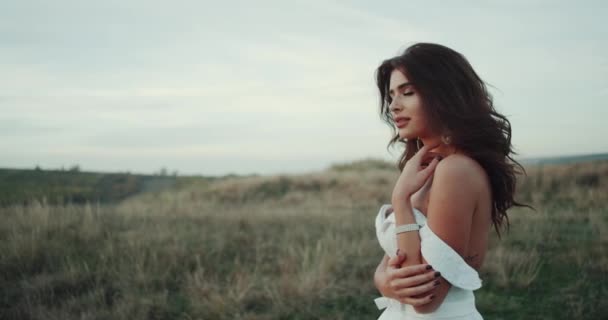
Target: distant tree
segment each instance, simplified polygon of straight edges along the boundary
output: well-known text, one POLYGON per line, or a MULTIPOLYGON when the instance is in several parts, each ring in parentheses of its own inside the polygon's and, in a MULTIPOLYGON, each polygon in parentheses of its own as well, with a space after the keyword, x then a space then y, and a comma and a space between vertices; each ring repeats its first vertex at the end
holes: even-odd
POLYGON ((35 171, 42 171, 41 167, 38 165, 35 166, 35 171))
POLYGON ((162 176, 166 176, 168 175, 168 171, 166 167, 162 167, 160 170, 159 175, 162 176))
POLYGON ((74 165, 68 169, 70 170, 68 171, 73 172, 80 172, 80 168, 79 165, 74 165))

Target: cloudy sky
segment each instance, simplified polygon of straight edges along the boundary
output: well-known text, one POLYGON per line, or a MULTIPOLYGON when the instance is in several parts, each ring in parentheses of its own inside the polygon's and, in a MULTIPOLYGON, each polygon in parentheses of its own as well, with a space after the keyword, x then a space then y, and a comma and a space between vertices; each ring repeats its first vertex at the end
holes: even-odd
POLYGON ((386 150, 391 131, 379 118, 373 72, 380 62, 417 41, 442 43, 464 54, 484 80, 491 84, 497 109, 512 120, 514 148, 524 157, 585 154, 607 152, 608 84, 608 4, 604 1, 327 1, 158 1, 153 0, 2 1, 0 11, 0 167, 27 168, 61 168, 78 164, 83 170, 152 173, 163 167, 183 173, 210 175, 259 173, 264 174, 305 172, 323 169, 332 164, 366 158, 396 159, 400 150, 386 150))

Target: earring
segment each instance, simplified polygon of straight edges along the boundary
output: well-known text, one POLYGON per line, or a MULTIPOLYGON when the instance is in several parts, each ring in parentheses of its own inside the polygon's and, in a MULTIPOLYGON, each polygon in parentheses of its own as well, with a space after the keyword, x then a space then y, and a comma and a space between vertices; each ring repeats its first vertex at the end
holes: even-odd
POLYGON ((421 146, 420 148, 420 140, 418 137, 416 140, 417 149, 420 150, 421 146))
POLYGON ((447 145, 451 144, 452 140, 451 136, 447 135, 442 135, 441 139, 442 143, 446 144, 447 145))

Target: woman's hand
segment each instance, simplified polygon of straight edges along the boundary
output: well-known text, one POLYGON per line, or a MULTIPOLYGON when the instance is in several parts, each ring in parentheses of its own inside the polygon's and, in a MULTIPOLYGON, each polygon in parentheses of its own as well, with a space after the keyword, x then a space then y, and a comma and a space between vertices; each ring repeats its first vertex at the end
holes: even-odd
POLYGON ((375 276, 376 285, 381 294, 386 297, 392 298, 406 304, 414 306, 420 306, 431 302, 434 296, 432 291, 439 285, 439 273, 434 271, 427 264, 423 264, 401 267, 401 263, 405 260, 405 255, 397 255, 396 257, 390 258, 386 264, 386 268, 381 268, 383 261, 377 270, 375 276))
POLYGON ((403 201, 403 199, 407 199, 422 187, 433 172, 440 158, 429 153, 429 151, 440 145, 438 144, 434 145, 425 145, 411 158, 407 162, 402 171, 395 185, 392 195, 392 201, 403 201), (429 158, 433 157, 432 161, 428 163, 429 158), (425 162, 429 164, 425 168, 424 166, 425 162))

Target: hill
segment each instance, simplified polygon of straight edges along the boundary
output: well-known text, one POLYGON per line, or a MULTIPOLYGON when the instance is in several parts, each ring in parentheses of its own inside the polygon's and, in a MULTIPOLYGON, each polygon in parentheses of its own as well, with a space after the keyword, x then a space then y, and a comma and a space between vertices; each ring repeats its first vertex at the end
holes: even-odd
POLYGON ((179 178, 172 176, 138 175, 127 173, 106 173, 84 172, 73 170, 37 170, 15 169, 0 169, 0 206, 15 204, 23 204, 33 200, 44 201, 50 204, 62 204, 69 203, 82 204, 88 202, 110 203, 119 201, 141 192, 158 191, 176 186, 179 178))

